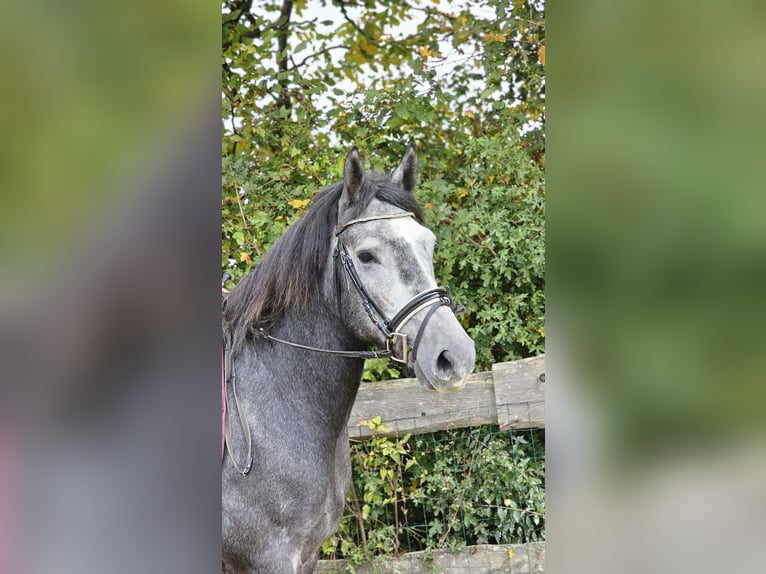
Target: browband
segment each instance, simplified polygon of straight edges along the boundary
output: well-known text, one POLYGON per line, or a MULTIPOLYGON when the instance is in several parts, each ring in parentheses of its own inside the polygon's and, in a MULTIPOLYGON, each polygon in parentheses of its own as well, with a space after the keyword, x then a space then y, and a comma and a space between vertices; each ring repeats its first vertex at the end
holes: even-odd
POLYGON ((378 220, 402 218, 405 217, 410 217, 415 218, 414 213, 410 212, 401 212, 403 213, 387 214, 354 219, 342 224, 337 224, 335 232, 335 236, 337 236, 341 233, 348 227, 355 224, 378 220))

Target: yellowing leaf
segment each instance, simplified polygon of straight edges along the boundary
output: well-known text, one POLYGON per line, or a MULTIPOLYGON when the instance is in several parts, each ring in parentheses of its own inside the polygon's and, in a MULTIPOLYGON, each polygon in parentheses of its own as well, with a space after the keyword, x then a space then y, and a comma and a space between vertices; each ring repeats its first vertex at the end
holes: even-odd
POLYGON ((349 50, 346 57, 351 62, 355 64, 362 64, 366 62, 365 56, 358 50, 349 50))
POLYGON ((296 209, 300 209, 303 208, 308 205, 308 204, 310 200, 308 199, 294 199, 288 201, 288 205, 296 209))
POLYGON ((489 42, 493 41, 500 42, 505 42, 506 38, 507 37, 503 34, 487 33, 484 37, 485 42, 489 42))
POLYGON ((375 55, 378 49, 376 45, 363 40, 360 45, 361 50, 363 51, 365 55, 370 56, 375 55))
POLYGON ((423 46, 418 49, 418 51, 422 58, 426 59, 430 56, 434 54, 433 53, 428 47, 423 46))
POLYGON ((544 67, 545 65, 545 60, 546 54, 545 45, 541 45, 538 49, 538 58, 540 62, 544 67))
POLYGON ((245 262, 247 264, 252 264, 252 260, 249 254, 250 253, 244 252, 246 251, 241 251, 240 253, 240 257, 239 257, 241 262, 245 262))
POLYGON ((513 557, 514 554, 512 549, 510 547, 508 550, 508 554, 509 558, 513 557))

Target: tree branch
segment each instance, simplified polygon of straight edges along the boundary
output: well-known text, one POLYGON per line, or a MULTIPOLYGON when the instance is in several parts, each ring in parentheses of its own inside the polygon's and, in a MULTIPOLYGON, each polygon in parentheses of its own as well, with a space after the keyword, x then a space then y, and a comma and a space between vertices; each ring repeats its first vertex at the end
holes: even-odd
POLYGON ((330 52, 331 50, 342 49, 348 49, 348 47, 343 45, 334 45, 323 49, 309 55, 302 59, 299 63, 295 63, 293 59, 293 65, 289 70, 294 70, 299 68, 307 63, 311 59, 316 58, 323 54, 330 52))
MULTIPOLYGON (((256 20, 251 11, 253 0, 234 0, 230 6, 230 12, 240 12, 234 19, 224 23, 224 27, 229 26, 233 26, 240 22, 240 19, 243 18, 250 24, 249 28, 239 34, 239 38, 248 38, 253 39, 261 37, 261 31, 256 20)), ((230 47, 232 42, 227 40, 221 44, 224 51, 230 47)))
POLYGON ((466 239, 473 245, 478 248, 485 249, 489 251, 495 257, 497 257, 497 253, 493 249, 487 245, 480 244, 471 238, 468 234, 461 230, 458 230, 458 233, 466 239))
POLYGON ((350 18, 346 10, 346 3, 340 0, 339 4, 340 8, 345 20, 356 30, 362 35, 369 39, 368 35, 355 21, 350 18))
MULTIPOLYGON (((277 30, 278 50, 276 55, 277 61, 277 65, 279 72, 287 72, 289 59, 287 53, 289 33, 289 25, 293 7, 293 0, 284 0, 282 6, 281 12, 275 28, 277 30)), ((289 109, 290 105, 289 86, 289 80, 285 77, 278 78, 279 89, 279 93, 276 104, 278 108, 289 109)))
POLYGON ((232 89, 230 85, 230 81, 228 79, 235 75, 231 68, 229 64, 224 59, 222 66, 227 75, 227 81, 223 83, 222 88, 227 98, 233 106, 235 102, 237 95, 232 89))

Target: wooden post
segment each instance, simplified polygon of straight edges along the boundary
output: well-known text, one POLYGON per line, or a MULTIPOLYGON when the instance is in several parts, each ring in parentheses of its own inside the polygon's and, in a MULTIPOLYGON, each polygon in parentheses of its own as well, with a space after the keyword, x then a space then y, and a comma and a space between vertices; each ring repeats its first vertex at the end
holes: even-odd
POLYGON ((540 356, 512 362, 493 364, 492 372, 494 377, 495 393, 498 421, 501 429, 505 430, 513 428, 545 428, 545 387, 544 354, 540 356))

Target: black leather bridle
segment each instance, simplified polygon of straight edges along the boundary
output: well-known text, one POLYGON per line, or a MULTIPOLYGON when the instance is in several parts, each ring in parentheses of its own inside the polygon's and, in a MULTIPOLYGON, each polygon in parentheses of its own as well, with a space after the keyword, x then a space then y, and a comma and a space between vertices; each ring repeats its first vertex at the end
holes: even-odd
POLYGON ((372 321, 385 337, 386 351, 390 352, 389 359, 407 365, 410 349, 406 335, 401 332, 401 328, 422 310, 431 307, 421 324, 412 347, 413 360, 417 355, 417 349, 426 326, 436 309, 443 305, 453 308, 452 298, 448 288, 438 287, 426 290, 416 295, 405 304, 391 319, 387 319, 385 315, 366 290, 354 266, 353 261, 341 237, 342 233, 350 226, 371 221, 408 217, 415 218, 414 214, 410 212, 399 213, 355 219, 338 226, 335 232, 337 239, 335 254, 347 276, 355 287, 361 297, 364 309, 372 321), (396 341, 402 341, 402 357, 396 357, 394 353, 396 341))
POLYGON ((410 217, 416 217, 410 212, 399 213, 358 218, 337 226, 335 233, 337 240, 334 256, 360 295, 364 309, 371 320, 385 337, 385 349, 370 351, 347 351, 324 349, 299 344, 270 336, 262 329, 258 329, 257 334, 264 338, 306 350, 332 354, 340 356, 366 359, 373 358, 386 358, 406 366, 411 352, 413 360, 417 357, 417 350, 426 326, 436 310, 441 306, 449 306, 454 312, 458 312, 453 303, 449 287, 438 287, 426 290, 416 295, 405 304, 391 319, 387 319, 384 313, 365 288, 356 270, 352 259, 342 239, 342 233, 350 226, 372 221, 410 217), (420 326, 411 349, 406 335, 401 332, 402 327, 424 309, 429 309, 420 326), (402 356, 396 357, 395 351, 397 342, 401 342, 402 356))

